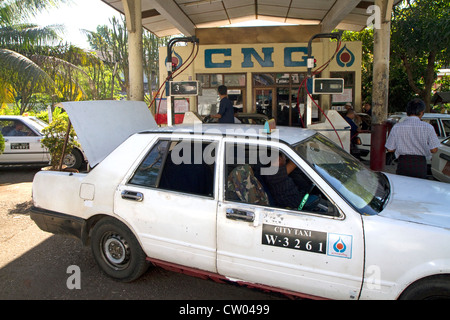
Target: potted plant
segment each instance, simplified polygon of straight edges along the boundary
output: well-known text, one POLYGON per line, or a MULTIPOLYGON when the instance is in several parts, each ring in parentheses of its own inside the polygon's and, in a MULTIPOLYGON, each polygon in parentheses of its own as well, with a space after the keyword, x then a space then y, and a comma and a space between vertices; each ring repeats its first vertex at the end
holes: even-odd
POLYGON ((75 139, 76 134, 67 118, 60 115, 54 118, 54 119, 43 131, 44 136, 41 141, 41 144, 48 149, 51 157, 50 163, 51 167, 51 170, 60 170, 61 159, 67 154, 71 152, 74 147, 79 146, 79 143, 75 139), (67 137, 67 144, 66 141, 66 135, 67 137))

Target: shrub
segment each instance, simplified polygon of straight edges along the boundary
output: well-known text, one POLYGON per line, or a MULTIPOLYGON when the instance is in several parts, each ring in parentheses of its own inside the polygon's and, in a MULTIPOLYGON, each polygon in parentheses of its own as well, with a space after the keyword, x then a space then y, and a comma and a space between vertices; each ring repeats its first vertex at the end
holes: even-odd
POLYGON ((4 151, 5 145, 5 141, 2 134, 0 132, 0 153, 1 155, 4 151))
POLYGON ((64 146, 65 138, 68 126, 68 122, 65 118, 60 116, 55 118, 50 125, 43 130, 44 136, 41 141, 41 144, 48 149, 51 156, 51 162, 50 162, 52 169, 57 170, 61 159, 61 158, 72 151, 73 147, 80 145, 75 139, 75 132, 72 126, 69 133, 69 137, 65 152, 63 156, 62 152, 64 146))

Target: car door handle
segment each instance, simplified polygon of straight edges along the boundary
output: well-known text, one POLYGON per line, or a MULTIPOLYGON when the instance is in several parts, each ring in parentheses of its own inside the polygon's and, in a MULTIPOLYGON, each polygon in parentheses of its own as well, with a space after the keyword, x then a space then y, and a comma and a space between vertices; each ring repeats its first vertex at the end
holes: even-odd
POLYGON ((125 190, 123 192, 122 190, 121 197, 124 199, 129 200, 136 201, 140 202, 143 201, 144 196, 143 195, 141 192, 137 192, 125 190))
POLYGON ((241 220, 249 222, 253 222, 255 219, 255 214, 254 212, 236 209, 235 209, 230 208, 226 209, 226 218, 229 219, 237 220, 241 220))

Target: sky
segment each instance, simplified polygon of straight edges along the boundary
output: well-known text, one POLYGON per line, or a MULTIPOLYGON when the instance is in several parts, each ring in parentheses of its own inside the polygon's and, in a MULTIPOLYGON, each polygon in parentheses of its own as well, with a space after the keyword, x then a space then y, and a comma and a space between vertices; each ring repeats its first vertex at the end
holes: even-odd
MULTIPOLYGON (((119 17, 121 14, 106 4, 99 0, 73 0, 68 4, 60 5, 58 9, 53 9, 40 14, 29 21, 42 26, 47 26, 56 24, 65 25, 65 31, 63 36, 66 41, 85 49, 89 49, 86 37, 80 30, 84 29, 92 31, 96 31, 97 25, 110 25, 109 19, 114 16, 119 17)), ((256 20, 246 23, 239 24, 240 26, 279 24, 261 20, 256 20)))
POLYGON ((62 5, 57 9, 53 9, 40 14, 30 21, 42 26, 46 26, 56 24, 61 24, 65 26, 65 31, 63 36, 66 41, 85 49, 89 48, 85 35, 83 35, 80 29, 84 29, 92 31, 96 31, 97 25, 110 25, 109 20, 114 16, 119 17, 120 13, 99 0, 73 0, 68 4, 62 5))

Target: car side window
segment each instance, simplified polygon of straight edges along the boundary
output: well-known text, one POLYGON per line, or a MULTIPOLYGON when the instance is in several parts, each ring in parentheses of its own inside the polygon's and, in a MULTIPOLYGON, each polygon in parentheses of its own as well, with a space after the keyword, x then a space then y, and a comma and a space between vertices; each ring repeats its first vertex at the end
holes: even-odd
POLYGON ((450 136, 450 120, 442 120, 442 121, 444 132, 445 137, 446 137, 450 136))
POLYGON ((179 140, 180 141, 166 140, 159 140, 144 159, 128 183, 141 186, 150 187, 204 196, 213 197, 214 183, 215 157, 216 142, 191 141, 179 140))
POLYGON ((225 184, 225 200, 299 211, 316 213, 325 215, 338 216, 339 212, 331 202, 301 169, 282 152, 277 149, 270 150, 247 145, 238 145, 231 143, 226 145, 225 184))
POLYGON ((129 183, 141 186, 152 187, 156 187, 158 184, 158 179, 160 175, 160 170, 162 166, 163 161, 166 155, 169 141, 158 141, 154 147, 150 151, 136 171, 133 176, 129 183))
POLYGON ((3 136, 36 136, 36 133, 35 133, 26 125, 21 121, 19 120, 0 120, 0 126, 1 132, 3 136))
POLYGON ((433 127, 435 131, 437 136, 439 137, 441 136, 439 126, 438 120, 436 119, 431 119, 429 120, 424 120, 427 122, 433 127))

